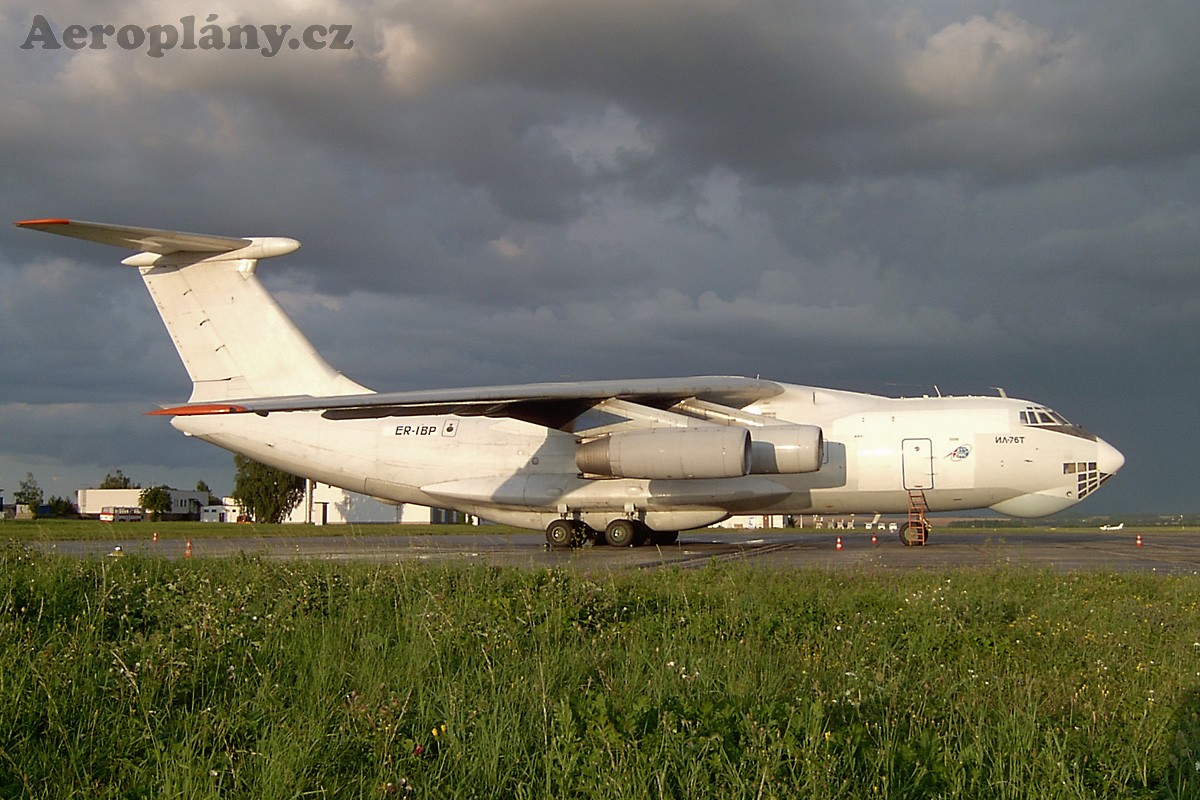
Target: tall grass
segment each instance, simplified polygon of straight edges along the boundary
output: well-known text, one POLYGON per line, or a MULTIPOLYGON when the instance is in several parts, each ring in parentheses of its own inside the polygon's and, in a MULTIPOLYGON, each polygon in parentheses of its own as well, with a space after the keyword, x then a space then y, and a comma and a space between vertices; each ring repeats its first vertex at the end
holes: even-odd
POLYGON ((90 519, 50 519, 0 521, 0 543, 70 540, 111 541, 115 542, 150 541, 156 533, 164 539, 247 537, 342 537, 398 535, 467 534, 485 533, 493 535, 530 531, 499 525, 489 525, 483 528, 461 524, 357 523, 321 526, 289 524, 222 524, 191 521, 127 522, 113 523, 90 519))
POLYGON ((315 797, 1195 797, 1200 795, 1200 581, 1194 577, 942 572, 892 573, 762 572, 739 566, 602 577, 557 571, 197 559, 186 563, 133 559, 72 561, 11 549, 0 555, 0 797, 315 797))

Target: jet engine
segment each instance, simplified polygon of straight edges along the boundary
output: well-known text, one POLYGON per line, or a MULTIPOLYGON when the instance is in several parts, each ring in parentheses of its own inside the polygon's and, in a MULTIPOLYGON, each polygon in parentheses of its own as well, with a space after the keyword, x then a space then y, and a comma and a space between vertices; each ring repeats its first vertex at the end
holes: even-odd
POLYGON ((696 479, 742 477, 751 471, 751 444, 749 431, 744 428, 728 426, 701 426, 703 427, 661 428, 614 434, 580 443, 576 452, 576 464, 582 473, 614 477, 642 479, 696 479))
POLYGON ((752 474, 788 474, 816 472, 824 462, 823 433, 819 426, 798 424, 794 425, 782 425, 751 429, 752 474))

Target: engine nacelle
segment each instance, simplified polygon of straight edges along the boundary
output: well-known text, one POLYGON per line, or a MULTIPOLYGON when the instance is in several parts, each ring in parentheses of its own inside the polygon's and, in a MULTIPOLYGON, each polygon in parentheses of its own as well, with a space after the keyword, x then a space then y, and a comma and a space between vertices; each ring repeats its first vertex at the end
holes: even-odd
POLYGON ((576 450, 576 464, 583 473, 613 477, 662 480, 742 477, 750 473, 751 459, 750 432, 744 428, 721 426, 660 428, 616 434, 581 443, 576 450))
POLYGON ((824 460, 823 433, 819 426, 809 425, 780 425, 750 429, 752 442, 751 449, 752 455, 751 474, 785 474, 808 473, 819 470, 824 460))

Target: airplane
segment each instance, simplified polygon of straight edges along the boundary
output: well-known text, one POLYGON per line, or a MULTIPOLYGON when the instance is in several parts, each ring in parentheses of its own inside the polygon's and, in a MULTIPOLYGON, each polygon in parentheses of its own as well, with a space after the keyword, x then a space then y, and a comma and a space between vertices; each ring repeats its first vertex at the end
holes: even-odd
POLYGON ((930 530, 927 512, 991 509, 1015 517, 1039 517, 1065 509, 1090 496, 1122 467, 1125 458, 1115 447, 1039 403, 1001 396, 891 397, 737 376, 585 381, 387 392, 374 392, 331 368, 255 276, 259 260, 295 252, 300 243, 287 237, 228 237, 54 218, 19 221, 16 226, 134 250, 122 263, 138 269, 193 383, 189 401, 147 413, 169 417, 171 426, 194 437, 296 475, 389 501, 455 509, 491 521, 545 532, 547 546, 673 544, 682 530, 704 527, 737 514, 908 513, 898 532, 904 545, 923 545, 930 530))
POLYGON ((1108 524, 1100 526, 1099 531, 1116 531, 1124 529, 1124 523, 1116 524, 1117 525, 1108 524))

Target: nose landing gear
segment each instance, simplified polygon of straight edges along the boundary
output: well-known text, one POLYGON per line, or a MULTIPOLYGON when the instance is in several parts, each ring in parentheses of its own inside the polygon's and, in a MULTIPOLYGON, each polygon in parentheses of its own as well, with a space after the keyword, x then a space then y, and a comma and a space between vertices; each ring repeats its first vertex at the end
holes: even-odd
POLYGON ((913 522, 906 522, 901 525, 899 529, 899 535, 902 542, 905 546, 924 546, 929 532, 929 525, 925 520, 913 522))
POLYGON ((930 527, 925 515, 928 507, 924 491, 919 489, 909 489, 908 521, 901 525, 899 531, 900 539, 905 546, 925 546, 930 527))

